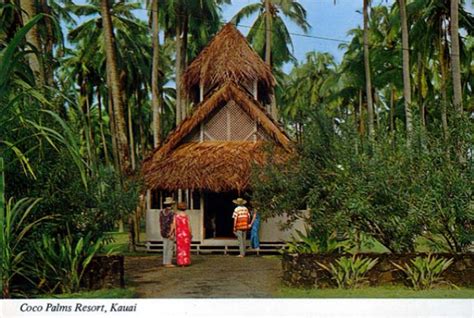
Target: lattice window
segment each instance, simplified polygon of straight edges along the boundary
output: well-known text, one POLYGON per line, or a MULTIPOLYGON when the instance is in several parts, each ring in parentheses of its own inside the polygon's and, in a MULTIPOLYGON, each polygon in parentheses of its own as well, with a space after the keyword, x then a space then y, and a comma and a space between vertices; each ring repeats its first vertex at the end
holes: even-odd
POLYGON ((227 111, 226 107, 223 107, 209 119, 205 125, 204 134, 205 140, 227 140, 228 132, 228 120, 227 111))
POLYGON ((229 113, 230 121, 230 140, 253 140, 253 134, 256 128, 255 121, 250 118, 244 110, 233 101, 232 101, 227 104, 226 108, 229 113))

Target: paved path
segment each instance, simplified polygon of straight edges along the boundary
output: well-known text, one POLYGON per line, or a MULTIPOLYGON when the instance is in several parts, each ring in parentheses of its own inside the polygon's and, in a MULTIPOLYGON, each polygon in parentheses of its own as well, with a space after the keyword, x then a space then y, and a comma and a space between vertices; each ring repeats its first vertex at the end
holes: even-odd
POLYGON ((192 255, 193 264, 188 267, 165 268, 161 266, 161 256, 125 257, 125 273, 127 280, 127 285, 134 287, 139 298, 244 298, 271 297, 280 284, 281 270, 281 261, 275 256, 265 256, 261 257, 249 256, 240 259, 234 256, 218 255, 192 255))

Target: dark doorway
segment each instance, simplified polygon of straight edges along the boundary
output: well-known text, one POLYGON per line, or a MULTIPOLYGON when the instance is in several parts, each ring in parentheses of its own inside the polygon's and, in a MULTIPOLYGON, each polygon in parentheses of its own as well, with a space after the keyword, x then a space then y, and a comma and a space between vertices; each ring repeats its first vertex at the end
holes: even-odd
POLYGON ((204 195, 204 207, 205 229, 205 239, 214 238, 235 238, 233 231, 233 221, 232 216, 235 206, 232 201, 238 197, 238 193, 233 191, 231 192, 216 193, 210 192, 206 192, 204 195))

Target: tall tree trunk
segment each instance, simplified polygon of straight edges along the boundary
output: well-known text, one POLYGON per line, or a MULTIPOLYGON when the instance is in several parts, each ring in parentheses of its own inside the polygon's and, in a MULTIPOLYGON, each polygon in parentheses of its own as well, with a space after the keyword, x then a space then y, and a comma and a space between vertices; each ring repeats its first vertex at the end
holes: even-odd
MULTIPOLYGON (((180 69, 181 91, 182 89, 182 77, 187 66, 187 56, 188 40, 189 22, 187 10, 183 17, 182 26, 182 42, 181 49, 182 51, 180 55, 181 60, 180 62, 181 66, 180 69)), ((181 97, 181 120, 185 119, 187 115, 187 98, 183 90, 181 97)))
POLYGON ((393 133, 394 131, 394 121, 395 103, 395 87, 392 85, 390 89, 390 105, 389 120, 389 124, 390 132, 393 133))
POLYGON ((136 167, 135 152, 135 145, 133 129, 132 110, 131 105, 128 105, 128 121, 129 139, 130 149, 131 165, 132 171, 135 171, 136 167))
POLYGON ((460 49, 459 40, 459 0, 451 0, 451 19, 450 23, 451 37, 451 61, 453 81, 453 99, 454 107, 459 116, 463 114, 462 88, 461 83, 460 49))
POLYGON ((119 153, 117 143, 116 132, 116 128, 114 112, 113 101, 111 97, 111 89, 109 85, 108 91, 108 95, 107 99, 109 116, 110 131, 112 143, 112 154, 114 162, 115 169, 119 170, 120 168, 120 164, 119 153))
POLYGON ((53 23, 53 19, 49 17, 52 16, 51 7, 47 4, 47 0, 40 0, 41 11, 49 16, 45 16, 44 22, 46 34, 44 49, 45 57, 44 70, 45 82, 48 86, 53 87, 54 85, 54 71, 53 67, 54 63, 53 62, 54 58, 53 54, 54 40, 53 23))
POLYGON ((404 103, 405 109, 406 124, 407 142, 409 146, 411 144, 412 134, 413 129, 412 126, 411 96, 410 70, 409 53, 409 39, 407 23, 406 7, 405 0, 398 0, 399 4, 401 24, 402 34, 402 46, 403 68, 404 103))
MULTIPOLYGON (((272 13, 272 5, 271 0, 265 0, 265 61, 270 67, 272 69, 271 53, 272 45, 272 24, 273 20, 272 13)), ((278 110, 276 104, 276 100, 275 91, 273 87, 270 96, 270 113, 272 117, 276 120, 278 120, 278 110)))
POLYGON ((420 119, 421 127, 425 128, 426 126, 426 115, 424 98, 423 93, 423 85, 422 80, 424 72, 424 66, 422 58, 422 54, 418 51, 417 58, 417 67, 418 73, 417 71, 418 92, 418 101, 419 105, 420 119))
POLYGON ((108 167, 110 163, 107 144, 104 132, 103 124, 102 107, 102 98, 100 92, 100 86, 97 86, 97 96, 98 106, 99 126, 100 132, 102 145, 104 153, 105 162, 108 167))
POLYGON ((364 62, 366 85, 367 106, 368 124, 368 128, 369 138, 373 140, 374 134, 374 115, 372 93, 371 75, 369 54, 368 33, 369 32, 368 25, 368 8, 369 0, 363 0, 363 10, 364 30, 363 34, 364 56, 364 62))
POLYGON ((181 110, 182 98, 181 76, 182 72, 181 67, 182 67, 181 63, 182 59, 181 55, 182 53, 182 30, 181 17, 178 15, 176 23, 176 59, 175 63, 176 67, 176 80, 175 78, 176 86, 176 125, 179 125, 182 119, 182 114, 181 110))
MULTIPOLYGON (((41 85, 45 85, 45 77, 44 68, 42 63, 40 59, 42 52, 41 39, 38 30, 38 26, 34 25, 29 31, 26 36, 27 41, 37 52, 37 54, 33 53, 28 54, 28 59, 29 65, 33 72, 37 81, 41 85)), ((22 15, 23 25, 24 25, 35 16, 37 15, 36 4, 36 0, 20 0, 20 4, 22 11, 22 15)))
POLYGON ((265 0, 265 62, 269 65, 271 66, 271 51, 272 31, 272 21, 271 4, 271 0, 265 0))
POLYGON ((152 0, 151 8, 152 12, 151 16, 152 20, 151 22, 152 28, 152 48, 153 52, 152 63, 152 79, 151 83, 152 89, 152 99, 153 121, 152 125, 153 133, 154 147, 156 147, 160 144, 161 140, 161 131, 160 122, 161 110, 159 90, 159 37, 158 4, 158 0, 152 0))
POLYGON ((108 5, 108 0, 101 0, 101 12, 105 42, 106 52, 107 75, 110 75, 111 92, 112 94, 114 118, 116 126, 117 142, 118 150, 120 158, 120 166, 122 174, 128 174, 130 167, 130 162, 124 114, 124 103, 122 99, 122 92, 123 90, 120 84, 115 48, 112 22, 108 5))
POLYGON ((440 30, 439 44, 438 42, 439 48, 439 60, 441 75, 441 93, 442 97, 441 104, 441 118, 444 138, 446 142, 449 138, 449 129, 447 117, 447 107, 448 103, 447 90, 447 81, 448 71, 447 60, 445 56, 446 48, 445 44, 443 44, 443 35, 444 33, 442 25, 442 21, 440 21, 440 30))

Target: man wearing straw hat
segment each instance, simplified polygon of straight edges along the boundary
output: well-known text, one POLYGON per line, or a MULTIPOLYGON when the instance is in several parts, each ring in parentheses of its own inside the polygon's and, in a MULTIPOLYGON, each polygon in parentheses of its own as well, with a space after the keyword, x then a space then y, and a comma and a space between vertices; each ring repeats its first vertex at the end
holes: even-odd
POLYGON ((246 233, 249 227, 250 214, 248 210, 244 205, 248 202, 242 198, 238 198, 234 200, 233 199, 233 203, 237 205, 232 216, 234 220, 234 233, 237 237, 239 244, 239 249, 240 253, 238 257, 245 257, 245 249, 246 233))
POLYGON ((165 209, 160 212, 160 227, 161 235, 163 239, 163 267, 176 267, 172 263, 173 251, 174 247, 175 225, 175 213, 172 208, 172 207, 175 202, 172 197, 166 197, 163 203, 165 209))

